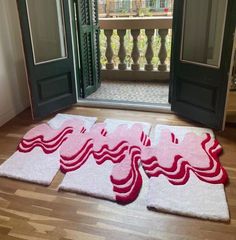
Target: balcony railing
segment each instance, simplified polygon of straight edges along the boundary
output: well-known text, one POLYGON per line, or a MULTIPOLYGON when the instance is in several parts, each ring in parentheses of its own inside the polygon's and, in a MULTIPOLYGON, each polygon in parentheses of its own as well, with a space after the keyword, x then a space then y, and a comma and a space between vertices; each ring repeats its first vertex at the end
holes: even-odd
POLYGON ((169 80, 169 70, 170 48, 172 21, 172 17, 158 17, 146 18, 136 17, 134 18, 100 18, 100 26, 105 36, 105 46, 103 46, 104 42, 101 40, 101 59, 105 59, 102 63, 102 79, 113 80, 169 80), (118 42, 114 43, 113 35, 117 34, 118 42), (131 44, 130 50, 127 46, 131 44), (113 48, 117 48, 115 52, 113 48))

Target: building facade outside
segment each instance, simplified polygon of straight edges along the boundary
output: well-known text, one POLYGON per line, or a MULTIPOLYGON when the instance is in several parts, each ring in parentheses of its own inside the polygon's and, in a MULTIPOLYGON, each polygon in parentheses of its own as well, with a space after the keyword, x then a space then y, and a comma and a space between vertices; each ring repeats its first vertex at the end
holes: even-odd
POLYGON ((172 15, 173 5, 173 1, 175 0, 99 0, 98 4, 99 8, 99 13, 101 17, 119 17, 126 16, 124 17, 135 16, 155 16, 172 15))

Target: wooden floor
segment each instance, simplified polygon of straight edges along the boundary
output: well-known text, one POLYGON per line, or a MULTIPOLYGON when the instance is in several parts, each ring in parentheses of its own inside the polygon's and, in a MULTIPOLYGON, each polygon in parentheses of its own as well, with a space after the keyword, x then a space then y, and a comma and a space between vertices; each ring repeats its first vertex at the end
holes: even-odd
MULTIPOLYGON (((228 126, 224 132, 216 134, 224 149, 224 153, 220 159, 229 174, 230 182, 226 188, 226 192, 231 215, 231 222, 227 224, 207 221, 167 214, 155 212, 147 210, 144 203, 144 199, 140 198, 135 202, 127 206, 119 206, 118 204, 107 201, 70 193, 58 192, 57 187, 63 176, 60 172, 49 187, 45 187, 38 185, 2 178, 0 178, 0 239, 27 239, 31 240, 44 239, 52 239, 97 240, 108 239, 106 240, 158 239, 189 240, 194 239, 231 240, 236 239, 236 128, 228 126)), ((164 114, 129 111, 75 107, 63 112, 91 116, 96 116, 100 122, 107 118, 112 118, 145 121, 155 124, 159 123, 163 124, 190 125, 192 124, 171 114, 164 114)), ((36 122, 32 122, 29 109, 0 128, 0 164, 14 152, 21 137, 31 128, 35 126, 36 122)))

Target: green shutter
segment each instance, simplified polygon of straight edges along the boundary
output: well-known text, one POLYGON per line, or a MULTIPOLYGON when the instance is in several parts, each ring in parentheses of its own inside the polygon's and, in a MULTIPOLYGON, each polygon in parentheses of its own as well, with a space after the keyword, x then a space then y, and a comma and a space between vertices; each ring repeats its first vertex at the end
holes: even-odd
POLYGON ((82 96, 85 97, 96 91, 100 84, 100 65, 99 38, 99 34, 98 13, 97 0, 76 0, 75 2, 77 6, 78 25, 79 37, 80 60, 81 64, 81 78, 82 96))

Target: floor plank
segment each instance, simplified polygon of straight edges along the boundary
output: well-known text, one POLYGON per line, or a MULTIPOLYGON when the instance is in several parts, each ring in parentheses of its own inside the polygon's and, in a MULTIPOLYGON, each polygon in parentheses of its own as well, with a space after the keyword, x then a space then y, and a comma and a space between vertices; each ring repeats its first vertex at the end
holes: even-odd
MULTIPOLYGON (((219 240, 224 239, 231 240, 236 239, 236 128, 232 125, 228 125, 224 132, 219 132, 215 134, 223 146, 224 150, 221 160, 229 175, 230 181, 226 188, 227 197, 230 209, 231 219, 231 223, 223 223, 213 222, 184 217, 168 214, 155 212, 147 210, 144 203, 145 199, 139 199, 135 202, 127 206, 123 206, 107 201, 77 194, 57 191, 57 187, 64 175, 58 172, 52 184, 48 187, 28 183, 4 178, 0 178, 0 239, 8 240, 17 239, 28 239, 32 240, 45 239, 51 239, 66 240, 70 239, 95 240, 152 239, 188 240, 203 239, 219 240)), ((94 116, 98 117, 98 121, 102 121, 107 118, 113 118, 131 120, 147 121, 154 125, 156 124, 189 125, 200 126, 171 114, 106 109, 74 107, 63 112, 88 116, 94 116)), ((0 128, 0 163, 4 162, 15 150, 17 144, 25 133, 41 121, 32 122, 30 112, 31 111, 27 110, 16 117, 0 128)))

